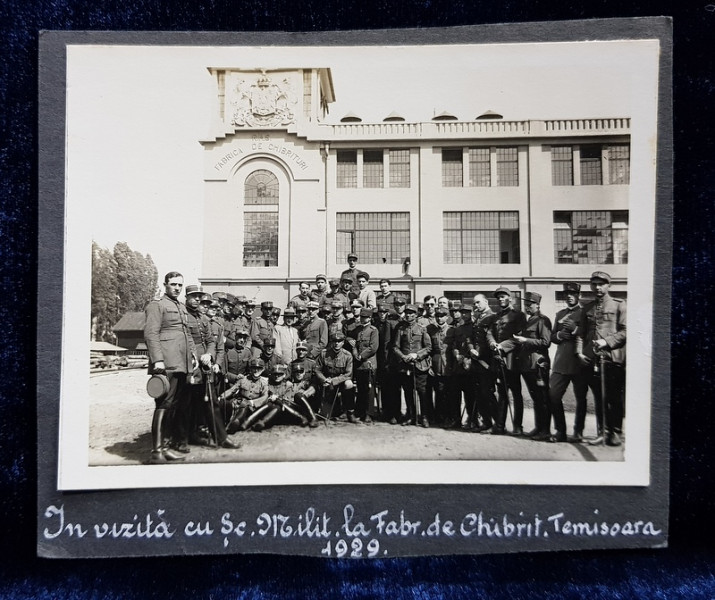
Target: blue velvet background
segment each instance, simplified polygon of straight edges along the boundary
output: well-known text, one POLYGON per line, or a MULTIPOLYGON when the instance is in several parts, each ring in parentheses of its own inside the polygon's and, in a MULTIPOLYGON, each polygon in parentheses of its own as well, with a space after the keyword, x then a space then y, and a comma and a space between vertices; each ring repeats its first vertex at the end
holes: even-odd
POLYGON ((0 1, 0 257, 3 299, 1 303, 3 384, 0 388, 0 491, 1 497, 0 598, 311 598, 316 597, 387 598, 715 598, 712 479, 713 423, 713 246, 715 174, 713 132, 715 5, 701 1, 668 2, 620 0, 562 4, 547 0, 507 0, 500 2, 378 0, 246 2, 224 0, 0 1), (598 552, 348 561, 261 556, 171 558, 76 561, 35 559, 35 484, 36 470, 34 385, 37 212, 37 51, 39 30, 309 30, 444 26, 500 22, 670 15, 674 16, 674 138, 676 155, 672 335, 673 366, 671 496, 671 548, 658 551, 598 552))

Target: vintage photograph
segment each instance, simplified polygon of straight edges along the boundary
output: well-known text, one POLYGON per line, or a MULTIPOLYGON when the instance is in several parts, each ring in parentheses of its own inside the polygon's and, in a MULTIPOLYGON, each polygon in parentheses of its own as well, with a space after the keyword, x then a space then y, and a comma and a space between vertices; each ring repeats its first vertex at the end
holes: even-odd
POLYGON ((649 484, 658 82, 658 39, 558 43, 332 47, 77 45, 67 46, 65 244, 65 276, 58 489, 377 483, 458 483, 645 486, 649 484))

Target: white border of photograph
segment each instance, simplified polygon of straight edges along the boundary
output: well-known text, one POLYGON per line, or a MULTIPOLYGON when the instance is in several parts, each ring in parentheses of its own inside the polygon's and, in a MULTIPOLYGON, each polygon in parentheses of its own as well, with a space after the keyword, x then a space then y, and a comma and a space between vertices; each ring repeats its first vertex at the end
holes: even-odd
MULTIPOLYGON (((654 256, 659 41, 654 39, 625 41, 443 46, 368 47, 264 47, 99 46, 67 45, 66 186, 64 269, 64 299, 58 479, 59 490, 218 486, 349 484, 519 484, 645 486, 650 482, 650 450, 654 256), (91 286, 91 241, 97 238, 97 219, 112 223, 119 241, 127 241, 133 249, 153 255, 161 278, 166 271, 184 269, 183 254, 170 265, 154 249, 170 245, 196 255, 195 267, 184 271, 186 283, 199 280, 202 224, 182 223, 174 216, 166 223, 157 216, 169 206, 174 215, 185 216, 184 205, 172 205, 175 188, 185 184, 166 180, 162 162, 170 154, 178 171, 191 164, 193 202, 203 200, 203 151, 198 142, 209 129, 213 86, 207 67, 219 65, 237 67, 329 67, 335 72, 362 63, 364 71, 381 68, 371 55, 387 51, 412 62, 424 52, 430 59, 422 64, 425 74, 453 61, 456 52, 463 58, 455 67, 469 70, 470 59, 495 69, 504 67, 497 58, 517 51, 531 65, 536 59, 535 47, 573 66, 596 70, 604 53, 621 52, 626 76, 623 89, 602 89, 604 99, 620 93, 632 108, 626 116, 631 118, 631 161, 628 296, 629 320, 627 389, 628 435, 623 462, 509 461, 381 461, 188 464, 164 466, 89 466, 89 325, 91 286), (77 185, 93 179, 99 165, 112 165, 119 177, 138 185, 160 178, 167 192, 159 197, 151 184, 140 198, 127 196, 125 204, 110 200, 101 185, 77 185), (83 90, 91 89, 94 73, 111 67, 117 88, 132 91, 122 98, 102 97, 107 104, 91 107, 83 99, 83 90), (156 127, 144 128, 133 147, 128 136, 113 137, 113 132, 134 122, 154 118, 156 127), (167 128, 161 125, 171 99, 191 113, 167 128), (147 243, 123 238, 124 215, 131 211, 142 220, 133 232, 147 243), (106 129, 106 144, 78 153, 88 138, 88 129, 106 129), (141 64, 162 65, 162 77, 153 77, 141 64), (183 88, 193 93, 190 99, 171 95, 183 88), (169 76, 176 86, 169 90, 158 83, 169 76), (195 74, 194 79, 181 79, 187 71, 195 74)), ((550 118, 537 110, 523 110, 524 118, 550 118)), ((546 68, 554 70, 555 82, 562 65, 548 63, 546 68)), ((455 89, 463 89, 466 77, 456 78, 455 89)), ((433 108, 429 104, 424 111, 426 121, 433 108)), ((136 186, 127 184, 125 191, 131 195, 136 186)))

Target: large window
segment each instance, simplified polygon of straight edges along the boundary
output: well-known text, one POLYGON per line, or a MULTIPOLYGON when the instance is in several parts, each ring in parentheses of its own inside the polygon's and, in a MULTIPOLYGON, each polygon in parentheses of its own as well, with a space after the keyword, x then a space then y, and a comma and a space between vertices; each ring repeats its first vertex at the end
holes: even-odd
POLYGON ((626 264, 628 260, 628 211, 554 211, 554 244, 555 264, 626 264))
POLYGON ((337 187, 342 188, 353 188, 357 187, 357 150, 337 150, 337 187))
POLYGON ((278 265, 278 224, 279 184, 275 175, 267 170, 257 170, 248 175, 245 181, 244 192, 244 205, 252 207, 250 211, 244 211, 244 233, 243 266, 252 267, 266 267, 278 265))
POLYGON ((470 187, 519 186, 518 165, 518 147, 478 147, 468 148, 468 161, 465 166, 463 156, 465 149, 461 148, 442 148, 442 187, 460 187, 464 186, 465 176, 464 169, 467 168, 466 179, 470 187))
POLYGON ((500 264, 520 262, 519 236, 519 211, 473 211, 471 212, 443 212, 444 249, 444 264, 500 264))
POLYGON ((410 188, 410 149, 395 149, 389 151, 390 187, 394 188, 397 187, 410 188))
POLYGON ((363 187, 368 188, 380 188, 384 187, 383 150, 363 150, 363 187))
POLYGON ((584 144, 571 146, 551 146, 552 184, 556 186, 618 184, 628 184, 630 180, 630 146, 626 144, 584 144), (578 161, 577 170, 578 177, 574 177, 574 161, 578 161))
POLYGON ((394 264, 403 262, 410 254, 410 216, 408 212, 373 212, 369 213, 336 213, 336 262, 341 263, 349 252, 355 252, 360 258, 360 262, 366 264, 394 264))

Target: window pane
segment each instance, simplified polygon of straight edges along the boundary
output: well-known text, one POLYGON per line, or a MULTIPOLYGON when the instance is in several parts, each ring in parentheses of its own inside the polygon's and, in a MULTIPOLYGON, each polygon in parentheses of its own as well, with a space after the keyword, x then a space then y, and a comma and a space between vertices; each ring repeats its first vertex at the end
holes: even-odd
POLYGON ((278 265, 278 212, 245 212, 244 217, 244 242, 243 265, 249 267, 266 267, 278 265))
POLYGON ((462 152, 462 148, 442 148, 442 175, 443 187, 462 187, 463 183, 463 175, 462 152))
POLYGON ((584 145, 580 146, 580 159, 581 185, 602 185, 602 170, 601 145, 593 144, 591 145, 584 145))
POLYGON ((497 156, 497 186, 518 186, 518 153, 516 147, 508 147, 506 148, 497 148, 496 152, 497 156))
POLYGON ((443 212, 444 264, 487 264, 516 263, 520 261, 519 250, 518 211, 471 211, 467 212, 443 212))
POLYGON ((346 254, 351 251, 356 252, 360 257, 361 262, 368 264, 399 264, 410 254, 409 213, 374 212, 376 213, 337 213, 336 220, 336 262, 342 262, 346 254), (348 223, 355 224, 349 228, 348 223))
POLYGON ((491 173, 490 152, 490 148, 469 148, 469 185, 473 187, 489 187, 491 184, 491 173))
POLYGON ((390 187, 399 187, 410 188, 410 153, 409 149, 389 150, 390 178, 390 187))
POLYGON ((337 150, 337 187, 342 188, 357 188, 357 150, 337 150))
POLYGON ((247 205, 277 205, 279 201, 279 184, 275 175, 267 170, 257 170, 248 175, 245 181, 244 192, 244 203, 247 205))
POLYGON ((363 150, 363 186, 367 188, 380 188, 384 186, 383 150, 363 150))
POLYGON ((626 144, 624 145, 611 145, 608 150, 609 168, 609 184, 629 184, 630 180, 630 146, 626 144))
POLYGON ((552 146, 551 150, 552 182, 553 185, 573 185, 572 146, 552 146))

